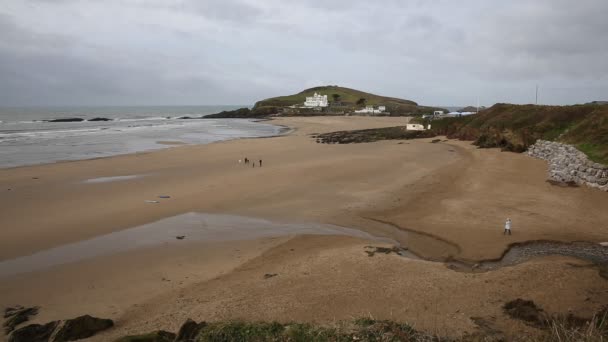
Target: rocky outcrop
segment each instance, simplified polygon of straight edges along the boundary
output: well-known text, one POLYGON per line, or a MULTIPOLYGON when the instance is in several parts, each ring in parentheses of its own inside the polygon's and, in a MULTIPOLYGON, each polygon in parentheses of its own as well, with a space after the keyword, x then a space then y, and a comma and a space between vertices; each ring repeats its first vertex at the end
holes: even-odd
POLYGON ((566 184, 573 183, 599 189, 604 191, 608 191, 608 166, 593 162, 582 152, 570 145, 554 142, 542 140, 538 140, 536 143, 528 148, 528 155, 548 161, 549 167, 549 179, 558 182, 566 184))
POLYGON ((76 318, 63 321, 53 321, 43 325, 37 324, 31 324, 13 331, 9 336, 8 342, 61 342, 74 341, 90 337, 101 331, 111 328, 114 324, 112 320, 108 319, 102 319, 94 317, 88 315, 84 315, 76 318))
POLYGON ((59 119, 58 119, 45 120, 43 121, 56 123, 61 122, 81 122, 86 120, 82 118, 61 118, 59 119))
POLYGON ((396 127, 390 127, 371 129, 332 132, 320 134, 314 134, 310 136, 315 139, 317 143, 332 144, 366 143, 387 140, 404 140, 428 137, 433 135, 428 131, 413 131, 407 130, 405 126, 398 126, 396 127))
POLYGON ((3 325, 6 334, 12 332, 15 328, 18 325, 29 320, 30 317, 38 313, 38 307, 33 307, 25 308, 21 306, 6 308, 4 314, 5 321, 4 321, 3 325))
POLYGON ((198 335, 201 330, 207 326, 206 322, 197 323, 189 318, 180 328, 175 339, 176 342, 181 342, 194 341, 198 335))
POLYGON ((89 337, 94 335, 98 332, 111 328, 114 324, 112 320, 108 319, 102 319, 94 317, 88 315, 84 315, 76 318, 65 321, 63 325, 61 326, 53 339, 53 342, 73 341, 89 337))
POLYGON ((59 323, 59 321, 53 321, 43 325, 37 324, 32 324, 19 329, 14 331, 9 337, 8 342, 48 342, 59 323))

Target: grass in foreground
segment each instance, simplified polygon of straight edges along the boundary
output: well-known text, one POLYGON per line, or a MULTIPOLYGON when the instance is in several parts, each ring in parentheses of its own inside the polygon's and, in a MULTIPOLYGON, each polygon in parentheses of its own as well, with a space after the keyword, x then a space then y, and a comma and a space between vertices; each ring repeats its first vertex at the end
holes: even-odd
POLYGON ((157 332, 143 335, 123 337, 116 342, 190 341, 205 342, 233 341, 238 342, 252 341, 257 342, 267 341, 280 342, 318 341, 324 342, 361 341, 379 342, 402 341, 422 342, 461 341, 465 342, 514 340, 519 341, 599 342, 608 340, 608 320, 604 313, 595 317, 590 321, 577 321, 567 317, 551 319, 541 325, 533 325, 539 328, 539 332, 536 336, 518 335, 507 339, 502 332, 493 329, 481 328, 479 332, 472 334, 466 334, 458 338, 442 337, 418 331, 407 324, 384 320, 376 320, 365 318, 355 320, 351 322, 342 322, 337 325, 328 327, 309 324, 295 323, 282 324, 275 322, 230 322, 200 323, 192 339, 188 338, 181 340, 179 336, 174 340, 174 334, 163 332, 157 332))

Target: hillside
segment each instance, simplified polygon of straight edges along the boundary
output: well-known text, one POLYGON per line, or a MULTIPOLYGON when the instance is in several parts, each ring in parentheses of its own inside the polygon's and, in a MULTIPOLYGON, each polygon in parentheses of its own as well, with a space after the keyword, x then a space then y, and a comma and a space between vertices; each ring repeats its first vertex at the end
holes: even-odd
MULTIPOLYGON (((457 112, 477 112, 478 110, 478 108, 474 106, 467 106, 457 110, 457 112)), ((480 107, 479 110, 485 109, 485 107, 480 107)))
POLYGON ((497 104, 488 109, 481 111, 476 115, 438 120, 432 121, 432 133, 465 140, 474 140, 476 145, 483 147, 500 147, 505 150, 520 152, 525 150, 538 139, 557 141, 574 145, 596 162, 608 163, 608 105, 543 106, 527 105, 497 104))
POLYGON ((312 96, 315 92, 323 95, 327 95, 331 106, 332 107, 342 111, 350 111, 361 108, 367 105, 377 106, 381 105, 386 106, 388 112, 395 116, 415 114, 431 113, 435 110, 444 110, 439 108, 420 106, 413 101, 390 97, 381 96, 349 88, 334 86, 321 86, 308 89, 296 94, 271 98, 259 101, 255 105, 253 109, 285 107, 304 103, 307 97, 312 96))

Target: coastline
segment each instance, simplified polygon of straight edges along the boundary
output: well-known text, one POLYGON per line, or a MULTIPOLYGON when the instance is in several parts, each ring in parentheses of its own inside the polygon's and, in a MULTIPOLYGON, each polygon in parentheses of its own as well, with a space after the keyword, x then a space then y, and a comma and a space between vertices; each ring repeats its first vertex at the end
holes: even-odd
MULTIPOLYGON (((4 166, 0 166, 0 169, 8 169, 43 165, 57 163, 74 162, 84 160, 92 160, 127 155, 153 152, 184 145, 192 146, 195 145, 203 145, 239 139, 253 139, 258 138, 273 137, 282 135, 289 131, 288 127, 267 123, 278 128, 277 134, 270 134, 259 136, 249 136, 260 132, 250 130, 249 132, 243 131, 242 135, 220 139, 218 134, 213 141, 205 142, 188 142, 180 140, 175 140, 167 136, 162 137, 155 141, 148 139, 135 139, 141 145, 144 140, 151 140, 142 145, 139 150, 129 151, 127 150, 119 152, 109 152, 99 145, 100 150, 92 152, 106 155, 99 156, 91 156, 83 154, 75 158, 63 159, 52 159, 47 161, 37 162, 31 162, 23 161, 21 165, 4 166), (142 146, 148 144, 145 148, 142 146)), ((265 124, 263 120, 249 119, 212 119, 216 121, 229 120, 238 122, 243 121, 255 124, 259 122, 265 124)), ((94 127, 97 130, 103 131, 109 128, 94 127)), ((203 140, 207 136, 203 133, 200 133, 203 140)), ((18 148, 18 144, 14 146, 8 145, 8 147, 18 148)), ((83 136, 79 139, 84 140, 88 138, 83 136)), ((7 133, 21 133, 17 131, 7 133)), ((206 122, 200 120, 196 122, 206 122)), ((71 131, 66 128, 67 132, 71 131)))
MULTIPOLYGON (((262 139, 239 139, 89 160, 0 169, 0 226, 9 227, 0 231, 0 260, 6 260, 191 212, 234 215, 271 221, 279 224, 306 223, 331 224, 360 230, 373 236, 390 238, 426 258, 448 252, 459 258, 475 261, 500 257, 510 245, 533 240, 602 241, 608 234, 605 194, 588 189, 555 187, 545 182, 546 163, 523 155, 478 149, 465 142, 450 141, 433 144, 427 139, 346 145, 317 144, 310 134, 343 130, 403 125, 404 118, 307 117, 275 119, 272 124, 294 127, 288 134, 262 139), (514 218, 514 236, 503 237, 501 227, 505 215, 514 218), (82 183, 86 180, 146 174, 140 177, 97 183, 82 183), (245 167, 237 162, 244 157, 265 162, 262 167, 245 167), (440 238, 459 247, 452 252, 424 234, 440 238), (393 223, 394 227, 367 218, 393 223)), ((501 317, 500 303, 521 296, 535 300, 550 312, 572 311, 583 316, 608 301, 608 284, 588 262, 566 257, 543 257, 484 273, 455 272, 442 263, 410 259, 394 254, 367 256, 366 246, 392 246, 360 237, 299 234, 257 239, 212 243, 194 241, 153 246, 65 264, 0 280, 1 305, 42 305, 42 312, 33 323, 92 313, 117 320, 119 328, 94 340, 106 340, 115 335, 166 328, 174 332, 187 316, 198 321, 231 319, 324 322, 360 315, 411 322, 428 331, 443 326, 449 336, 477 329, 470 316, 501 317), (266 280, 264 274, 279 274, 266 280)), ((504 329, 530 329, 507 318, 497 323, 504 329)))

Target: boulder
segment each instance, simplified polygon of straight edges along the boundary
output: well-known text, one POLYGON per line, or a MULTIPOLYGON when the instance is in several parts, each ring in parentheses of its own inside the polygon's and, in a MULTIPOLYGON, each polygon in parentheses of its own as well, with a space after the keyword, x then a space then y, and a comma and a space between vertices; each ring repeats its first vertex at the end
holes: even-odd
POLYGON ((53 340, 53 342, 59 342, 74 341, 92 336, 101 331, 111 328, 114 324, 112 320, 108 319, 102 319, 94 317, 88 315, 84 315, 73 319, 66 320, 62 326, 60 327, 53 340))
POLYGON ((202 329, 207 325, 206 322, 197 323, 189 318, 180 328, 178 332, 177 336, 174 341, 177 342, 187 342, 194 341, 197 336, 202 329))
POLYGON ((542 325, 545 321, 545 316, 542 309, 536 306, 534 302, 530 300, 524 300, 519 298, 506 303, 503 307, 506 314, 515 319, 523 320, 523 321, 537 325, 542 325))
POLYGON ((59 321, 53 321, 43 325, 37 324, 32 324, 21 328, 14 331, 9 335, 8 342, 48 342, 51 336, 55 330, 59 323, 59 321))

